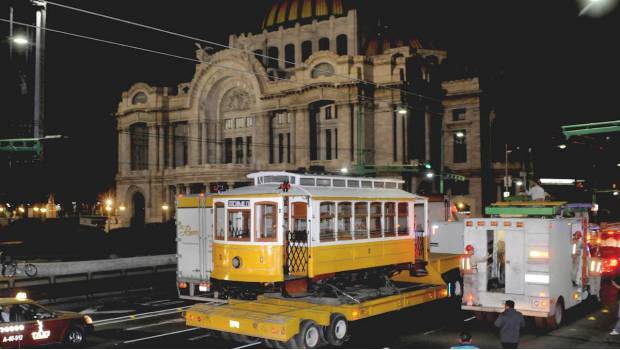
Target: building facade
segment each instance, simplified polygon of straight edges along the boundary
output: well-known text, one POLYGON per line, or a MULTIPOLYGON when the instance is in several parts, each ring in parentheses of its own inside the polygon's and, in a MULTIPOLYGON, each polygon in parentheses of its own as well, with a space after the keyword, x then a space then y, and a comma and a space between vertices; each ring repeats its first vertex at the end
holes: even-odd
POLYGON ((229 48, 211 54, 201 48, 196 51, 197 62, 193 79, 174 88, 155 87, 139 82, 123 93, 116 115, 118 132, 118 171, 116 185, 116 201, 127 208, 119 218, 122 226, 164 221, 171 219, 175 195, 201 193, 219 188, 240 186, 247 183, 246 174, 261 170, 286 170, 339 172, 345 169, 358 175, 403 177, 410 191, 428 193, 440 191, 453 194, 476 214, 482 209, 483 153, 481 137, 489 123, 480 117, 480 81, 475 77, 458 80, 447 80, 440 72, 448 53, 426 44, 418 38, 391 36, 383 28, 371 32, 359 23, 358 11, 339 0, 285 0, 276 2, 266 15, 261 32, 229 36, 229 48), (430 163, 435 176, 431 180, 419 164, 430 163), (444 174, 467 176, 466 182, 458 180, 444 174))

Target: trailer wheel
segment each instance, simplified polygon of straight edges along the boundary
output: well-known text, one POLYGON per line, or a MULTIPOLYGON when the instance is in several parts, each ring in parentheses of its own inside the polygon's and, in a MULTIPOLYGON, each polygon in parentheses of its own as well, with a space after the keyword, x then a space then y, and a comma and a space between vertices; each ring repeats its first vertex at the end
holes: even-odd
POLYGON ((321 344, 321 340, 322 336, 320 327, 318 327, 314 321, 310 320, 303 320, 300 326, 300 331, 297 336, 296 343, 301 348, 312 349, 317 348, 321 344))
POLYGON ((476 311, 474 312, 474 316, 475 316, 477 320, 481 321, 485 321, 485 313, 480 311, 476 311))
POLYGON ((346 340, 348 333, 348 324, 346 319, 343 315, 339 314, 333 314, 331 317, 330 325, 324 328, 326 339, 329 344, 333 346, 341 346, 346 340))
POLYGON ((563 298, 559 298, 555 308, 554 314, 548 317, 547 318, 547 327, 550 329, 555 329, 559 327, 563 320, 564 312, 564 307, 563 298))

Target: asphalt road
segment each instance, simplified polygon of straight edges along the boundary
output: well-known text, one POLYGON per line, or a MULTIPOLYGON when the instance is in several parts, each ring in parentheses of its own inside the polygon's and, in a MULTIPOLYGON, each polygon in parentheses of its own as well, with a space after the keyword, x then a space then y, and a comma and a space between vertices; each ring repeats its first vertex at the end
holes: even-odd
MULTIPOLYGON (((246 345, 223 340, 217 335, 206 330, 186 327, 181 316, 182 311, 193 303, 177 299, 173 292, 147 296, 129 296, 115 300, 99 300, 84 302, 73 305, 65 305, 64 309, 84 312, 92 316, 95 322, 96 331, 88 338, 86 347, 93 348, 265 348, 263 344, 246 345)), ((491 324, 475 319, 470 313, 462 312, 455 306, 442 301, 399 312, 388 314, 351 324, 351 340, 345 344, 344 348, 448 348, 455 344, 458 333, 464 329, 472 332, 476 346, 483 348, 501 347, 495 330, 491 324)), ((566 321, 561 328, 549 332, 537 330, 531 321, 523 332, 520 347, 525 348, 620 348, 620 337, 608 335, 616 319, 614 311, 600 305, 585 305, 566 312, 566 321)))

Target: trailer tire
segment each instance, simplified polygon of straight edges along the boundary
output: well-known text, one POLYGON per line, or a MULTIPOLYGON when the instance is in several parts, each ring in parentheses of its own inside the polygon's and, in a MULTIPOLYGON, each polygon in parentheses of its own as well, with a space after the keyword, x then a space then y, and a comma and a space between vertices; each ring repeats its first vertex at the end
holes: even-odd
POLYGON ((560 297, 557 302, 555 307, 554 314, 548 317, 547 318, 547 328, 551 330, 555 329, 559 327, 563 321, 564 315, 564 303, 562 298, 560 297))
POLYGON ((348 325, 346 318, 341 314, 333 314, 330 321, 330 325, 324 328, 325 337, 328 343, 333 346, 340 346, 346 341, 349 332, 348 325))
POLYGON ((296 335, 296 343, 299 348, 312 349, 319 347, 321 345, 321 341, 323 337, 321 329, 314 321, 310 320, 305 320, 301 322, 300 328, 300 332, 296 335))

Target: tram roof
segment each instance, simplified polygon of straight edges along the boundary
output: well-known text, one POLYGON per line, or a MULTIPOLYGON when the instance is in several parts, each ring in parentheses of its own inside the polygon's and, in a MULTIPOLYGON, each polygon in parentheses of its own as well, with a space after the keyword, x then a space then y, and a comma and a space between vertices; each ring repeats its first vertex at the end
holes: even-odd
POLYGON ((279 188, 279 185, 273 184, 263 184, 259 185, 249 186, 232 189, 215 196, 215 197, 242 196, 280 195, 295 196, 306 196, 337 200, 340 198, 356 198, 373 200, 392 199, 423 201, 427 201, 426 197, 419 196, 397 188, 348 188, 305 186, 292 184, 289 190, 285 192, 279 188))

